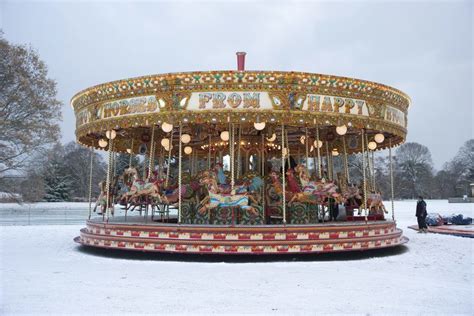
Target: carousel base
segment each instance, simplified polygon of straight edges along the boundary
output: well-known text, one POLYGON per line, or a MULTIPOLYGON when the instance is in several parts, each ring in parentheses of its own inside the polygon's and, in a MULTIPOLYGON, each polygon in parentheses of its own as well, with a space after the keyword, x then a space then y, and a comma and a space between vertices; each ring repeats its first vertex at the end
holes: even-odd
POLYGON ((250 226, 236 225, 195 225, 154 222, 146 218, 137 216, 128 217, 125 222, 125 217, 116 217, 104 222, 101 218, 95 218, 87 221, 86 228, 81 229, 80 235, 73 240, 85 246, 113 249, 131 250, 149 252, 204 254, 238 254, 249 255, 272 254, 296 254, 359 251, 392 247, 406 243, 408 239, 402 235, 402 230, 398 229, 393 221, 344 222, 301 225, 254 225, 250 226))

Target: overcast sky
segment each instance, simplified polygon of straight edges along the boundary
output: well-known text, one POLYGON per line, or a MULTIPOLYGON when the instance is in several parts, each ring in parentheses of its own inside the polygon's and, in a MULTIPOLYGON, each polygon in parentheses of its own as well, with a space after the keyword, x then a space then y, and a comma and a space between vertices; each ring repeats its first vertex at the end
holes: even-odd
POLYGON ((248 52, 246 68, 254 70, 293 70, 347 76, 384 83, 406 92, 413 99, 408 118, 408 141, 420 142, 430 148, 436 169, 453 157, 464 142, 473 137, 473 1, 419 2, 384 2, 380 1, 336 2, 228 2, 124 2, 74 2, 58 1, 44 2, 0 1, 0 25, 6 39, 14 43, 31 43, 49 67, 49 76, 57 81, 59 98, 64 102, 62 130, 64 143, 74 139, 74 116, 69 104, 70 98, 78 91, 98 83, 149 74, 184 71, 236 69, 235 51, 248 52))

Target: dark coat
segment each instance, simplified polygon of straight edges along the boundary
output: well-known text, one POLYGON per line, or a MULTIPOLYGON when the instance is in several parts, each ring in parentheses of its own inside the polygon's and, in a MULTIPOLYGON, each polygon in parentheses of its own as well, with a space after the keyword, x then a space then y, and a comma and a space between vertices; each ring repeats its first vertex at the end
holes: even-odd
POLYGON ((426 206, 426 202, 423 200, 417 202, 416 213, 416 217, 421 217, 425 218, 427 215, 426 206))

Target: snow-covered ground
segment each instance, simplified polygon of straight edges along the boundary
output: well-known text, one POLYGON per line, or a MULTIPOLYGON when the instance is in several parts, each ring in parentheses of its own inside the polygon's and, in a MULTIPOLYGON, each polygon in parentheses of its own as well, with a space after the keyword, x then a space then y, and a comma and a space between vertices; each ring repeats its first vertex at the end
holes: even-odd
MULTIPOLYGON (((135 254, 123 254, 120 258, 116 252, 87 251, 72 242, 82 225, 18 226, 0 226, 0 314, 90 314, 224 314, 400 314, 458 314, 473 315, 473 239, 435 234, 418 234, 406 226, 416 223, 414 200, 395 203, 398 224, 410 240, 406 247, 362 254, 357 253, 304 257, 304 260, 287 257, 275 262, 212 262, 200 260, 184 261, 181 257, 135 254)), ((427 201, 429 212, 438 212, 444 215, 459 213, 472 217, 474 213, 473 204, 449 204, 445 201, 427 201)))

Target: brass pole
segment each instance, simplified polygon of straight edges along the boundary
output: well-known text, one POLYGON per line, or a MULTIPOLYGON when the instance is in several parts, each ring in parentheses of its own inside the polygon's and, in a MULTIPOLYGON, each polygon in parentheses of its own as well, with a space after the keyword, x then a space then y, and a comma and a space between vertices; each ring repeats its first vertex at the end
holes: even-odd
POLYGON ((365 209, 366 207, 365 218, 366 223, 367 221, 367 217, 369 210, 367 204, 367 192, 366 173, 366 164, 365 145, 365 139, 364 137, 365 131, 363 128, 361 134, 362 145, 361 150, 362 148, 363 166, 363 184, 364 204, 365 209))
POLYGON ((308 142, 309 144, 308 135, 308 129, 309 128, 305 127, 305 145, 306 155, 306 159, 305 163, 306 169, 307 174, 309 174, 309 162, 308 164, 309 157, 309 153, 308 142))
MULTIPOLYGON (((170 133, 170 140, 169 144, 167 169, 165 184, 165 188, 168 188, 170 174, 171 158, 173 144, 173 140, 174 128, 170 133)), ((180 138, 179 141, 180 143, 180 138)))
POLYGON ((346 181, 348 185, 350 182, 349 172, 348 163, 347 147, 346 144, 346 136, 344 135, 342 139, 343 141, 344 159, 344 170, 346 177, 346 181))
POLYGON ((389 138, 389 153, 390 171, 390 175, 391 195, 391 204, 392 216, 392 220, 395 221, 394 208, 394 185, 393 166, 392 151, 392 147, 391 138, 389 138))
POLYGON ((153 125, 152 129, 152 133, 150 147, 150 152, 149 163, 147 179, 149 180, 151 176, 152 172, 152 166, 154 169, 154 156, 155 144, 154 140, 155 136, 155 126, 153 125))
POLYGON ((318 167, 319 178, 321 179, 322 177, 322 163, 320 151, 319 140, 320 142, 319 133, 319 128, 317 125, 316 131, 317 147, 316 145, 317 149, 318 167))
POLYGON ((237 157, 237 178, 239 178, 241 173, 241 126, 240 124, 238 128, 238 132, 237 157))
MULTIPOLYGON (((286 189, 285 168, 285 155, 284 151, 285 139, 285 133, 284 124, 282 124, 281 131, 281 151, 282 171, 282 199, 283 219, 283 224, 286 224, 286 189)), ((287 150, 287 154, 289 155, 288 148, 287 150)))
POLYGON ((92 218, 91 217, 92 209, 92 186, 93 168, 94 149, 95 148, 91 147, 90 160, 90 165, 89 184, 89 210, 88 219, 92 218))
POLYGON ((106 213, 107 220, 108 222, 109 214, 109 208, 110 188, 110 180, 112 164, 112 153, 113 143, 113 139, 109 139, 108 158, 107 178, 106 181, 106 188, 107 192, 106 197, 106 210, 103 215, 103 217, 106 213))
POLYGON ((133 167, 132 166, 133 151, 134 139, 132 138, 131 142, 131 146, 129 156, 129 168, 133 167))
POLYGON ((181 139, 182 133, 182 125, 180 122, 179 129, 179 136, 178 140, 179 146, 178 152, 179 150, 178 159, 178 221, 179 225, 181 223, 182 199, 182 143, 181 139))

